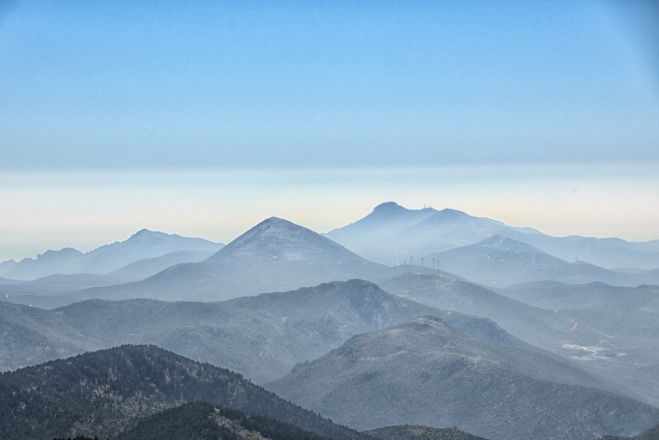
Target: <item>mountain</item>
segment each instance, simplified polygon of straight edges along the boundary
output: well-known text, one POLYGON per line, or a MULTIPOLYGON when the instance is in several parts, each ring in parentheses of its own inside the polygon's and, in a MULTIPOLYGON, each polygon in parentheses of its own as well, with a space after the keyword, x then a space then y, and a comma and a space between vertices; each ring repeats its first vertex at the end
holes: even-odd
POLYGON ((158 257, 143 259, 129 264, 115 271, 105 275, 95 274, 83 274, 51 275, 29 281, 22 281, 8 280, 4 282, 0 281, 0 299, 10 302, 35 306, 43 308, 54 308, 73 303, 75 299, 66 295, 72 292, 94 287, 106 286, 141 280, 172 266, 187 262, 199 262, 209 257, 213 252, 201 251, 182 251, 171 253, 158 257))
POLYGON ((8 285, 17 283, 21 282, 18 280, 14 280, 0 277, 0 285, 8 285))
POLYGON ((186 237, 143 229, 134 234, 126 240, 102 246, 91 251, 84 253, 72 248, 67 248, 57 251, 51 250, 39 255, 34 259, 26 258, 18 262, 3 264, 4 269, 0 274, 4 277, 25 280, 32 280, 55 274, 107 274, 139 260, 158 257, 175 252, 190 251, 214 252, 221 248, 222 244, 211 242, 203 239, 186 237))
POLYGON ((490 219, 473 217, 460 211, 449 209, 437 210, 430 208, 415 210, 407 209, 393 202, 389 202, 376 206, 371 214, 354 223, 327 233, 328 237, 368 258, 390 264, 397 264, 404 261, 409 261, 410 256, 418 258, 429 253, 461 246, 479 241, 494 234, 516 229, 490 219))
POLYGON ((659 424, 635 436, 631 437, 626 437, 604 436, 601 440, 659 440, 659 424))
POLYGON ((380 440, 487 440, 461 431, 454 427, 444 428, 433 428, 425 426, 415 425, 404 425, 400 426, 392 426, 380 428, 368 431, 366 433, 380 440))
POLYGON ((260 416, 269 417, 311 432, 337 440, 361 439, 367 436, 341 426, 286 401, 228 370, 196 362, 154 346, 124 346, 90 353, 63 360, 58 360, 0 375, 0 430, 5 438, 49 438, 79 435, 93 435, 108 437, 134 427, 139 418, 186 403, 203 401, 260 416))
POLYGON ((166 269, 182 263, 193 263, 200 262, 208 258, 214 254, 215 250, 183 250, 169 253, 156 257, 141 259, 128 264, 108 274, 114 281, 115 283, 137 281, 141 280, 156 274, 166 269))
POLYGON ((190 440, 217 440, 221 439, 232 440, 329 440, 325 438, 268 417, 252 415, 239 411, 203 403, 191 403, 163 411, 143 419, 133 428, 119 436, 117 440, 190 440))
POLYGON ((498 292, 507 297, 538 307, 550 310, 564 310, 585 309, 607 307, 615 308, 626 303, 635 304, 638 312, 643 307, 658 307, 659 296, 657 292, 659 288, 651 286, 642 286, 630 287, 609 285, 602 282, 595 282, 580 284, 571 284, 554 281, 535 281, 497 289, 498 292))
MULTIPOLYGON (((598 281, 621 285, 638 285, 647 280, 642 278, 641 274, 620 273, 581 262, 569 263, 545 253, 525 243, 498 235, 495 235, 481 242, 426 256, 427 261, 434 261, 438 268, 486 285, 503 286, 539 280, 553 280, 574 283, 598 281)), ((654 281, 659 284, 659 276, 654 281)))
MULTIPOLYGON (((533 306, 448 274, 433 275, 409 273, 380 283, 383 288, 390 292, 432 307, 486 318, 494 321, 511 334, 527 342, 579 363, 581 367, 595 375, 607 378, 619 391, 650 404, 659 405, 659 384, 655 379, 659 361, 659 333, 655 310, 659 310, 655 302, 657 288, 649 286, 638 289, 638 293, 608 310, 590 309, 563 311, 548 310, 533 306)), ((506 294, 510 289, 500 290, 506 294)))
POLYGON ((324 282, 361 278, 372 279, 387 269, 383 266, 366 260, 328 239, 308 229, 285 220, 272 217, 251 228, 205 261, 199 263, 177 265, 142 281, 122 285, 88 289, 79 293, 78 298, 96 298, 119 299, 146 297, 155 299, 216 301, 271 291, 288 290, 324 282))
POLYGON ((494 439, 511 440, 537 438, 552 440, 591 440, 596 433, 630 434, 659 422, 659 409, 641 403, 616 394, 579 385, 559 383, 546 376, 545 371, 528 364, 523 353, 517 353, 508 346, 482 342, 469 337, 436 318, 424 317, 387 330, 355 336, 339 348, 314 361, 298 365, 288 376, 269 385, 270 389, 303 406, 320 412, 344 424, 359 429, 369 429, 388 424, 419 424, 439 427, 454 424, 476 435, 494 439))
POLYGON ((0 372, 53 359, 61 358, 101 347, 99 342, 80 334, 73 323, 69 321, 67 317, 50 311, 29 307, 22 305, 0 302, 0 372))
POLYGON ((0 276, 4 275, 13 269, 18 264, 16 261, 12 260, 7 260, 0 262, 0 276))
POLYGON ((404 253, 393 259, 389 258, 381 258, 383 254, 388 254, 391 243, 381 241, 390 239, 392 234, 402 231, 420 222, 437 213, 436 209, 428 208, 417 210, 407 209, 393 202, 386 202, 375 207, 372 213, 356 222, 329 232, 325 235, 368 259, 381 260, 387 264, 397 263, 410 256, 404 253))
POLYGON ((227 367, 259 382, 271 381, 285 376, 295 364, 316 358, 337 347, 356 334, 383 329, 429 313, 438 316, 465 332, 481 339, 512 343, 513 338, 492 322, 452 312, 440 311, 388 293, 372 283, 359 280, 335 282, 289 292, 265 294, 218 303, 166 302, 142 299, 119 301, 88 300, 51 311, 0 303, 0 315, 6 337, 0 341, 0 368, 6 370, 93 350, 124 344, 155 344, 191 358, 227 367))
MULTIPOLYGON (((425 255, 477 243, 494 235, 500 235, 529 244, 553 256, 568 261, 584 261, 607 268, 626 267, 654 269, 659 267, 659 248, 655 242, 629 242, 616 238, 601 238, 574 236, 558 237, 548 235, 531 228, 513 227, 492 219, 472 216, 466 213, 451 209, 436 210, 429 208, 418 210, 407 209, 393 202, 378 205, 370 214, 354 223, 331 231, 325 235, 368 259, 390 265, 406 261, 412 257, 417 261, 425 255)), ((426 265, 430 266, 431 262, 426 260, 426 265)))
POLYGON ((611 286, 601 283, 592 283, 581 285, 573 285, 551 282, 536 282, 499 290, 502 294, 551 310, 555 316, 569 319, 573 324, 575 333, 584 328, 596 332, 600 335, 599 342, 564 344, 570 357, 589 366, 589 370, 605 375, 615 382, 646 397, 646 401, 659 406, 659 384, 656 379, 659 368, 659 296, 659 287, 655 286, 623 287, 611 286))

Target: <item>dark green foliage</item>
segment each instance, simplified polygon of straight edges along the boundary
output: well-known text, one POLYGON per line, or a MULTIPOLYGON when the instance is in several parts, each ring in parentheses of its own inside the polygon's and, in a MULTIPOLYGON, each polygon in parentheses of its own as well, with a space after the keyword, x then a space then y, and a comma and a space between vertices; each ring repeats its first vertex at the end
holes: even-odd
POLYGON ((222 408, 203 403, 193 403, 166 410, 146 418, 133 429, 120 436, 119 440, 185 440, 189 439, 202 440, 241 440, 247 437, 242 430, 247 430, 248 434, 257 433, 272 440, 326 440, 326 438, 305 431, 290 425, 271 418, 246 414, 240 411, 226 408, 222 408), (235 426, 227 426, 226 421, 235 422, 235 426))
POLYGON ((81 435, 112 436, 136 425, 139 418, 185 403, 203 401, 263 416, 271 417, 309 431, 339 440, 363 439, 363 435, 341 426, 286 401, 228 370, 196 362, 154 346, 123 346, 117 348, 89 353, 63 360, 58 360, 0 375, 0 431, 7 439, 43 439, 81 435))

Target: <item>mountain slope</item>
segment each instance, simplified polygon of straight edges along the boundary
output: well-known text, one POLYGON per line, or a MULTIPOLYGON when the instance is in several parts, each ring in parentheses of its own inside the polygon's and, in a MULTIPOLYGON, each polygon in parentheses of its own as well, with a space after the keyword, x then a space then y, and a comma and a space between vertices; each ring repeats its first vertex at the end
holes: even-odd
POLYGON ((315 232, 282 219, 272 217, 258 224, 237 238, 208 259, 199 263, 178 265, 137 283, 90 289, 79 293, 78 298, 98 298, 119 299, 145 297, 160 299, 217 301, 269 291, 286 290, 325 282, 358 278, 373 278, 387 268, 368 261, 315 232))
POLYGON ((328 232, 328 237, 369 259, 387 264, 397 264, 412 257, 418 260, 422 256, 479 242, 494 235, 502 235, 531 245, 553 256, 568 261, 586 261, 606 268, 629 267, 644 269, 654 269, 659 267, 659 249, 655 242, 629 242, 616 238, 601 238, 574 236, 556 237, 544 234, 532 228, 513 227, 492 219, 472 216, 463 212, 450 209, 438 211, 427 208, 423 210, 410 210, 390 202, 375 208, 372 213, 354 223, 328 232))
POLYGON ((586 263, 570 263, 549 255, 527 244, 500 235, 496 235, 478 243, 428 255, 425 259, 437 261, 438 268, 486 285, 503 286, 539 280, 551 280, 575 283, 598 281, 621 285, 638 285, 640 279, 639 275, 615 272, 586 263))
POLYGON ((270 384, 269 388, 306 407, 323 413, 345 424, 360 429, 368 429, 388 424, 421 424, 431 426, 457 425, 474 434, 494 439, 511 440, 537 438, 552 440, 591 440, 596 433, 624 434, 647 428, 659 420, 659 409, 607 392, 580 386, 555 383, 525 365, 523 357, 510 358, 510 348, 481 342, 464 335, 437 318, 425 317, 387 330, 353 337, 341 347, 314 361, 299 365, 285 378, 270 384))
POLYGON ((218 303, 164 302, 146 299, 119 301, 88 300, 51 311, 0 303, 0 309, 8 334, 15 334, 13 338, 5 337, 4 342, 13 341, 10 346, 0 346, 0 368, 11 369, 91 350, 129 343, 147 343, 154 344, 192 358, 231 368, 259 382, 271 381, 284 376, 297 363, 316 358, 337 347, 356 334, 383 329, 428 314, 437 316, 479 339, 513 343, 513 338, 490 321, 435 309, 385 292, 374 284, 359 280, 335 282, 289 292, 265 294, 218 303), (29 331, 31 336, 20 337, 22 333, 29 331))
POLYGON ((425 426, 413 425, 405 425, 401 426, 393 426, 380 428, 368 431, 366 433, 380 440, 486 440, 484 439, 461 431, 454 427, 444 428, 433 428, 425 426))
POLYGON ((622 437, 606 436, 601 440, 659 440, 659 425, 652 428, 648 429, 637 435, 632 437, 622 437))
POLYGON ((271 418, 246 414, 240 411, 215 406, 203 403, 193 403, 162 411, 152 416, 146 417, 140 421, 136 427, 119 436, 119 440, 190 440, 216 440, 220 439, 233 440, 320 440, 327 439, 271 418))
POLYGON ((363 435, 334 424, 330 421, 287 402, 248 381, 241 376, 231 371, 196 362, 153 346, 123 346, 117 348, 89 353, 64 360, 55 361, 0 375, 0 430, 6 438, 50 438, 81 434, 88 435, 111 436, 135 425, 137 419, 183 403, 203 401, 262 416, 271 417, 318 434, 337 439, 360 439, 363 435))
POLYGON ((477 242, 494 234, 516 229, 490 219, 473 217, 459 211, 448 209, 438 211, 428 207, 418 211, 407 209, 393 202, 389 202, 376 207, 371 214, 352 224, 328 232, 327 236, 366 257, 389 264, 397 264, 408 259, 412 256, 417 258, 429 253, 477 242))
POLYGON ((26 258, 17 263, 7 265, 8 269, 1 274, 12 279, 32 280, 55 274, 106 274, 134 262, 149 258, 159 257, 166 254, 183 251, 191 251, 214 252, 221 248, 221 244, 198 238, 193 238, 143 229, 134 234, 126 240, 102 246, 86 253, 71 248, 67 248, 57 251, 49 250, 33 259, 26 258))
POLYGON ((647 396, 650 403, 659 404, 659 383, 656 378, 659 367, 659 295, 659 287, 655 286, 623 287, 611 286, 601 283, 574 285, 551 282, 535 282, 500 290, 502 294, 551 310, 554 315, 566 318, 575 323, 575 332, 584 327, 602 335, 600 342, 592 344, 576 343, 566 345, 572 358, 589 365, 590 368, 608 376, 613 382, 624 383, 625 387, 647 396))
POLYGON ((89 288, 113 285, 141 280, 178 264, 203 261, 214 253, 206 251, 181 251, 171 253, 158 257, 142 259, 129 264, 108 274, 63 274, 50 275, 30 281, 14 281, 0 282, 0 297, 7 301, 22 304, 29 304, 44 308, 51 308, 72 303, 75 299, 67 297, 68 293, 89 288))
MULTIPOLYGON (((370 214, 354 223, 330 231, 325 235, 333 240, 349 248, 358 254, 370 259, 378 260, 388 264, 392 263, 389 258, 382 258, 382 254, 387 254, 391 244, 382 241, 389 239, 392 234, 401 231, 433 215, 438 212, 430 207, 418 210, 407 209, 393 202, 387 202, 376 206, 370 214)), ((396 263, 403 258, 401 257, 393 259, 396 263)))
MULTIPOLYGON (((618 297, 619 302, 608 309, 599 308, 565 311, 548 310, 532 306, 447 274, 430 275, 409 273, 381 283, 382 287, 388 291, 439 309, 451 310, 492 320, 516 337, 556 354, 579 362, 581 367, 595 375, 607 378, 620 391, 653 405, 659 404, 659 384, 656 380, 656 373, 659 362, 659 351, 656 312, 659 308, 656 303, 657 289, 650 286, 638 289, 637 293, 626 298, 618 297)), ((510 292, 510 288, 500 292, 510 292)))

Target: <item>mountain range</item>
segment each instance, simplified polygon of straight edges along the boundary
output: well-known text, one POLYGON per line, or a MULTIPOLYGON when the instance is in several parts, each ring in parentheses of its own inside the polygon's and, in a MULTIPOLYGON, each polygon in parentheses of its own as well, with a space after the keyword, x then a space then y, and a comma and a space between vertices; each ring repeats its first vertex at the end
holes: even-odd
POLYGON ((268 388, 301 405, 319 412, 353 428, 368 429, 394 424, 419 424, 438 427, 456 425, 473 434, 493 439, 510 440, 537 438, 552 440, 591 440, 597 434, 629 435, 659 422, 659 409, 609 392, 574 384, 559 383, 546 375, 543 369, 527 363, 523 353, 516 354, 509 348, 471 338, 437 318, 423 317, 390 329, 353 337, 339 348, 314 361, 298 365, 284 378, 269 384, 268 388))
POLYGON ((518 300, 522 297, 505 297, 511 289, 501 289, 496 292, 449 274, 428 274, 408 273, 379 283, 385 290, 436 308, 490 319, 518 338, 556 354, 579 362, 584 369, 598 376, 606 377, 611 384, 645 402, 655 405, 659 404, 659 384, 656 380, 656 373, 659 369, 659 348, 657 344, 659 337, 655 310, 659 310, 657 287, 620 288, 621 292, 636 292, 617 306, 612 304, 610 308, 600 308, 573 310, 559 310, 537 307, 518 300))
POLYGON ((272 418, 322 436, 338 440, 368 440, 370 437, 341 426, 286 401, 228 370, 196 362, 154 346, 124 346, 116 348, 88 353, 67 359, 53 361, 0 375, 0 431, 6 439, 45 439, 81 435, 111 437, 135 427, 140 419, 166 409, 188 403, 203 401, 259 416, 272 418))
POLYGON ((616 285, 636 285, 644 283, 659 284, 659 275, 646 271, 631 273, 619 272, 602 268, 586 262, 567 262, 544 252, 528 244, 499 235, 495 235, 481 242, 425 256, 425 261, 432 261, 437 268, 459 275, 473 281, 486 285, 503 286, 541 280, 560 281, 577 284, 598 281, 616 285))
POLYGON ((384 266, 368 261, 330 240, 308 229, 283 219, 273 217, 265 220, 244 233, 207 259, 198 263, 180 264, 141 281, 120 285, 87 289, 76 294, 78 299, 89 298, 124 299, 141 297, 170 300, 218 301, 270 291, 282 291, 326 282, 347 280, 353 278, 376 279, 389 269, 384 266))
MULTIPOLYGON (((0 343, 0 369, 8 370, 88 351, 124 344, 155 344, 191 358, 230 368, 258 382, 266 382, 285 376, 296 363, 314 359, 339 346, 352 336, 393 326, 429 314, 440 317, 462 331, 479 339, 518 346, 522 344, 491 321, 458 313, 439 310, 386 292, 372 283, 360 280, 335 282, 289 292, 265 294, 218 303, 166 302, 143 299, 117 301, 89 300, 50 311, 0 302, 0 320, 4 337, 0 343)), ((557 363, 557 374, 566 374, 557 363)), ((590 380, 586 375, 578 380, 590 380)))
POLYGON ((438 210, 427 208, 417 210, 404 208, 392 201, 376 206, 370 214, 353 223, 327 232, 327 236, 366 258, 390 265, 408 261, 412 258, 416 261, 429 254, 477 243, 495 235, 501 235, 533 246, 553 256, 568 261, 583 261, 606 268, 630 267, 641 269, 659 269, 659 247, 655 241, 643 242, 630 242, 617 238, 601 238, 574 236, 558 237, 545 234, 535 229, 526 227, 513 227, 492 219, 472 216, 463 212, 451 209, 438 210))
POLYGON ((139 270, 144 270, 151 264, 155 268, 146 270, 148 275, 182 261, 189 261, 189 257, 196 258, 195 253, 212 254, 224 245, 199 238, 193 238, 142 229, 134 234, 126 240, 105 245, 88 252, 81 252, 72 248, 66 248, 59 250, 49 250, 33 258, 26 258, 16 262, 11 260, 0 263, 0 276, 16 280, 33 280, 53 275, 91 274, 104 275, 117 271, 117 281, 137 276, 140 280, 139 270), (126 267, 141 260, 159 258, 172 253, 159 263, 157 261, 145 262, 139 267, 126 267), (180 255, 181 252, 192 253, 192 255, 180 255))

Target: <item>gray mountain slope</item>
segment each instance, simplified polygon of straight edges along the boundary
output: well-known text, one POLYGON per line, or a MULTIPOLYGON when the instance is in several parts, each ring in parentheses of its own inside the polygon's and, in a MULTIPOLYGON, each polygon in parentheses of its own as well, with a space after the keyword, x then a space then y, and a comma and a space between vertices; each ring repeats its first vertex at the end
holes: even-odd
POLYGON ((16 368, 85 351, 127 343, 153 343, 193 358, 232 368, 258 381, 273 380, 286 374, 296 363, 315 358, 340 345, 355 334, 380 329, 430 313, 438 314, 468 332, 497 340, 509 337, 491 322, 454 313, 447 313, 386 293, 374 284, 358 280, 347 282, 336 282, 289 292, 267 294, 221 303, 164 302, 144 299, 120 301, 89 300, 51 311, 0 303, 1 322, 5 329, 4 347, 0 350, 0 366, 3 370, 16 368))
POLYGON ((208 258, 214 254, 214 250, 183 250, 169 253, 156 257, 142 259, 128 264, 108 274, 108 276, 123 282, 138 281, 147 278, 175 265, 185 263, 195 263, 200 262, 208 258))
POLYGON ((636 304, 640 308, 645 306, 650 307, 656 306, 659 299, 659 295, 655 294, 656 290, 653 286, 641 286, 633 287, 615 286, 600 282, 595 282, 580 284, 571 284, 554 281, 536 281, 534 282, 522 283, 504 288, 496 289, 496 291, 507 297, 538 307, 550 310, 565 310, 604 307, 615 307, 622 304, 629 303, 636 304))
POLYGON ((500 235, 496 235, 477 243, 425 256, 426 260, 435 260, 439 268, 488 286, 503 286, 539 280, 552 280, 573 283, 581 283, 599 281, 620 285, 636 285, 649 281, 659 282, 659 278, 653 280, 638 274, 620 273, 582 262, 570 263, 545 253, 527 244, 500 235))
POLYGON ((79 333, 75 326, 67 316, 44 310, 11 303, 0 302, 0 372, 24 366, 36 364, 47 360, 60 358, 98 348, 100 344, 93 339, 79 333))
POLYGON ((559 353, 563 344, 575 342, 575 340, 595 342, 599 341, 599 334, 590 333, 576 334, 572 331, 573 323, 570 319, 557 316, 552 312, 519 302, 472 283, 447 274, 426 274, 408 273, 380 283, 384 290, 441 310, 452 310, 457 312, 491 319, 512 334, 530 343, 559 353))
MULTIPOLYGON (((657 381, 659 342, 656 316, 646 310, 641 314, 641 305, 632 303, 628 306, 613 307, 613 313, 600 310, 567 311, 557 312, 528 305, 469 282, 446 274, 439 275, 417 274, 410 273, 379 283, 385 290, 437 308, 491 319, 513 335, 527 342, 564 357, 580 362, 581 367, 598 376, 605 377, 621 391, 645 402, 659 405, 659 381, 657 381)), ((653 298, 653 287, 646 287, 645 298, 653 298)))
POLYGON ((632 437, 624 437, 606 436, 601 440, 659 440, 659 425, 658 425, 646 430, 639 434, 632 437))
POLYGON ((59 274, 46 276, 35 280, 18 282, 7 285, 0 285, 0 295, 6 294, 11 296, 26 295, 56 295, 92 287, 110 285, 121 282, 121 279, 106 275, 82 273, 80 274, 69 274, 63 275, 59 274))
POLYGON ((452 424, 476 435, 494 439, 511 440, 537 438, 552 440, 589 440, 599 433, 628 434, 647 428, 659 421, 659 409, 615 394, 587 387, 554 383, 527 369, 522 359, 509 357, 510 349, 470 338, 435 318, 425 317, 387 330, 353 337, 341 347, 314 361, 299 365, 286 377, 269 385, 271 389, 307 408, 319 411, 340 422, 359 429, 367 429, 390 424, 420 424, 439 427, 452 424))
MULTIPOLYGON (((381 241, 390 239, 391 235, 404 230, 420 222, 437 213, 436 209, 428 208, 414 210, 404 208, 394 202, 386 202, 375 207, 372 213, 352 224, 330 231, 326 235, 333 240, 344 245, 358 254, 370 259, 381 260, 386 264, 397 263, 404 258, 399 255, 395 258, 381 258, 382 254, 388 254, 391 244, 381 241)), ((405 259, 410 255, 403 254, 405 259)))
POLYGON ((475 217, 460 211, 446 209, 439 211, 430 209, 418 210, 407 209, 392 202, 377 206, 370 214, 356 222, 326 233, 328 237, 369 259, 387 264, 395 264, 408 260, 412 255, 415 259, 428 254, 476 243, 497 234, 527 243, 549 254, 567 261, 586 261, 606 268, 629 267, 652 269, 659 267, 659 249, 654 242, 629 242, 616 238, 601 238, 574 236, 556 237, 544 234, 534 229, 513 227, 492 219, 475 217))
POLYGON ((366 433, 380 440, 487 440, 464 432, 454 427, 442 428, 434 428, 418 425, 401 425, 397 426, 390 426, 366 431, 366 433))
POLYGON ((105 275, 95 274, 85 274, 51 275, 31 281, 13 281, 5 283, 0 282, 0 300, 21 304, 31 305, 43 308, 51 308, 58 307, 76 302, 75 298, 67 296, 68 293, 95 287, 107 286, 136 281, 146 278, 165 269, 182 263, 203 261, 210 256, 213 252, 201 251, 180 251, 157 257, 140 260, 129 264, 115 271, 105 275))
POLYGON ((237 238, 205 261, 198 263, 177 265, 140 282, 85 290, 76 294, 79 299, 90 298, 123 299, 144 297, 168 300, 190 300, 217 301, 269 291, 288 290, 324 282, 348 280, 354 278, 375 279, 387 268, 366 260, 328 239, 308 229, 279 218, 272 217, 258 224, 237 238))
MULTIPOLYGON (((440 317, 464 333, 484 342, 510 347, 516 353, 524 353, 528 365, 534 364, 545 376, 570 383, 587 383, 592 386, 604 388, 608 385, 578 369, 564 360, 514 338, 491 321, 454 312, 441 311, 385 292, 374 284, 359 280, 335 282, 289 292, 265 294, 218 303, 172 303, 150 300, 105 301, 93 300, 78 303, 50 312, 9 305, 7 322, 16 326, 38 321, 26 327, 43 336, 62 334, 68 343, 56 353, 38 351, 29 340, 24 341, 23 350, 18 340, 11 352, 0 351, 3 368, 14 368, 64 355, 74 354, 86 349, 95 349, 129 343, 149 343, 158 345, 189 357, 236 370, 259 382, 270 381, 284 376, 297 363, 314 359, 339 346, 354 335, 382 329, 428 314, 440 317), (35 359, 35 353, 43 355, 35 359)), ((48 340, 52 348, 57 341, 48 340)))
POLYGON ((0 277, 0 285, 7 285, 19 283, 21 282, 20 280, 16 280, 5 278, 0 277))
POLYGON ((143 229, 134 234, 126 240, 106 245, 85 253, 71 248, 67 248, 57 251, 49 250, 33 259, 26 258, 14 264, 8 263, 1 276, 24 280, 31 280, 57 274, 106 274, 143 259, 159 257, 166 254, 183 251, 192 251, 215 252, 221 248, 221 244, 198 238, 193 238, 143 229))
POLYGON ((0 263, 0 276, 4 277, 4 275, 10 271, 18 264, 16 261, 12 260, 6 260, 1 262, 0 263))
POLYGON ((566 346, 569 350, 569 356, 587 365, 591 371, 609 376, 613 381, 651 398, 647 401, 659 406, 659 286, 642 286, 634 288, 610 286, 602 283, 593 283, 581 285, 571 285, 560 283, 541 282, 525 284, 501 290, 502 293, 553 311, 556 316, 564 317, 574 322, 575 333, 582 327, 601 334, 601 340, 593 344, 574 343, 566 346))

